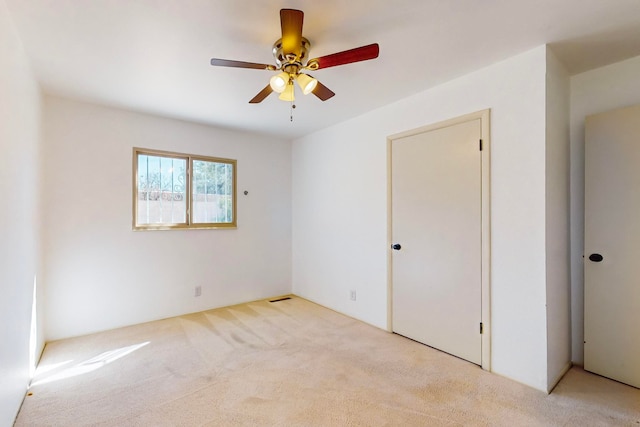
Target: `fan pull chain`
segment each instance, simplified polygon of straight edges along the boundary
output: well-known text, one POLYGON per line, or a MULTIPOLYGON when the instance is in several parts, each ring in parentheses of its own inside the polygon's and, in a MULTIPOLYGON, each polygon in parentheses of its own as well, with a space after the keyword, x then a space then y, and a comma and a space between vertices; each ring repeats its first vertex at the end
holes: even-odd
POLYGON ((296 107, 293 100, 292 102, 291 100, 290 113, 290 121, 293 122, 293 111, 296 107))

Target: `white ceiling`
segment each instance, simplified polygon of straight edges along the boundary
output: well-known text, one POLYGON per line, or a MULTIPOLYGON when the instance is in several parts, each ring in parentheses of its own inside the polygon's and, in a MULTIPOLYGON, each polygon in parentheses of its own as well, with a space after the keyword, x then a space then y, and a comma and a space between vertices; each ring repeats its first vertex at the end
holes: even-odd
POLYGON ((640 55, 640 0, 348 0, 96 0, 5 0, 36 75, 45 92, 120 107, 219 126, 295 138, 361 114, 548 42, 572 74, 640 55), (248 101, 269 82, 270 71, 211 67, 209 63, 211 57, 273 64, 271 46, 280 36, 279 11, 282 7, 305 11, 303 34, 312 43, 311 58, 376 42, 381 46, 379 59, 317 71, 314 75, 337 95, 324 103, 313 96, 297 96, 293 122, 289 121, 290 105, 272 95, 260 104, 248 105, 248 101))

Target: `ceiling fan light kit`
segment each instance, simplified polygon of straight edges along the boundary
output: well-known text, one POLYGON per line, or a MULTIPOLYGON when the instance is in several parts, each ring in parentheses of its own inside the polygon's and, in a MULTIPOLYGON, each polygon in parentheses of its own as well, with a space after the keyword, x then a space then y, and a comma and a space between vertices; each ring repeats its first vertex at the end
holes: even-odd
POLYGON ((282 72, 275 75, 270 79, 270 86, 274 91, 278 93, 282 93, 285 89, 288 84, 290 79, 290 75, 286 72, 282 72))
POLYGON ((312 93, 322 101, 326 101, 336 94, 313 77, 303 71, 309 70, 313 71, 325 68, 378 58, 379 52, 379 47, 377 43, 372 44, 312 59, 308 59, 311 46, 309 40, 302 36, 302 30, 304 14, 301 10, 287 9, 280 9, 282 37, 275 42, 272 49, 276 65, 264 64, 212 58, 210 65, 239 68, 258 69, 270 71, 281 71, 271 78, 268 85, 248 102, 253 103, 260 103, 273 92, 280 93, 279 99, 284 101, 293 102, 295 98, 294 80, 298 84, 304 95, 312 93))
POLYGON ((296 80, 302 91, 304 95, 307 95, 313 91, 317 85, 318 81, 306 74, 301 73, 297 76, 296 80))
POLYGON ((279 99, 281 100, 290 102, 295 101, 294 88, 293 82, 291 82, 286 85, 286 87, 282 93, 280 94, 279 99))

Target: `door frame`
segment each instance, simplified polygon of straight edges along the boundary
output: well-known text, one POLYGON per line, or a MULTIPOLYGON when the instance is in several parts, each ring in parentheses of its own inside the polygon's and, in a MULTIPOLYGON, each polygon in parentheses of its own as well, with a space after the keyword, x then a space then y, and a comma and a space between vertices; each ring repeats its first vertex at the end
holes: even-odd
POLYGON ((392 145, 394 140, 451 126, 470 121, 480 119, 482 147, 481 154, 481 282, 481 320, 483 327, 483 331, 481 339, 481 368, 491 372, 491 302, 490 281, 491 277, 490 262, 490 177, 490 108, 458 117, 392 135, 387 137, 387 273, 387 330, 393 333, 393 274, 392 227, 392 145))

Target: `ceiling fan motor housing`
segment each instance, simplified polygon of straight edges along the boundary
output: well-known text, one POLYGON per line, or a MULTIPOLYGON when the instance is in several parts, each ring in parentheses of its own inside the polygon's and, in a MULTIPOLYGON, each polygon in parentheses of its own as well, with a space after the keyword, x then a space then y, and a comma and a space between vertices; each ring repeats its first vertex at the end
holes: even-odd
POLYGON ((283 69, 284 66, 291 65, 297 65, 298 67, 302 67, 308 59, 311 45, 308 39, 301 37, 301 42, 300 55, 296 58, 294 54, 286 54, 283 50, 282 38, 278 39, 274 44, 272 50, 278 69, 283 69))

